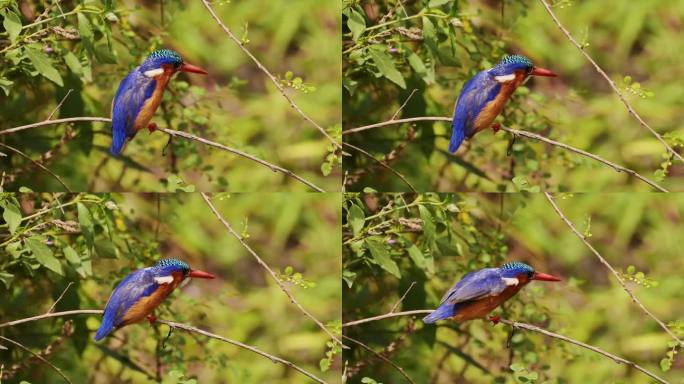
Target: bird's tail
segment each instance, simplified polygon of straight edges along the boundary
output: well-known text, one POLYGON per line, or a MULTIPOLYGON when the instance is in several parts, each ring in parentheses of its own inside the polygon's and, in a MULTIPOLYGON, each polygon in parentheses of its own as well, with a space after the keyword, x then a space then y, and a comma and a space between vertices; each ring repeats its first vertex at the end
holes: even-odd
POLYGON ((108 326, 103 322, 94 337, 94 341, 98 341, 102 339, 109 334, 112 330, 112 326, 110 325, 108 326))
POLYGON ((115 117, 113 117, 112 134, 112 143, 110 149, 111 154, 116 156, 120 154, 123 149, 127 139, 126 130, 124 126, 123 127, 124 121, 116 121, 119 120, 115 117))
POLYGON ((423 318, 423 322, 427 324, 431 324, 437 322, 435 321, 446 319, 454 316, 455 312, 455 305, 451 304, 443 304, 431 313, 423 318))
POLYGON ((449 147, 449 152, 454 153, 456 152, 462 143, 465 137, 465 133, 463 121, 455 116, 452 123, 452 134, 449 147))

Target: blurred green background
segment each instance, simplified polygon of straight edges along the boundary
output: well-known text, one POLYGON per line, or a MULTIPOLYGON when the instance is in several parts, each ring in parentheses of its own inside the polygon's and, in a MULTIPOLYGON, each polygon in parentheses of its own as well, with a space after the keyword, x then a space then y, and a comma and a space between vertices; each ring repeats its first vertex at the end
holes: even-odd
MULTIPOLYGON (((684 363, 668 335, 633 303, 612 275, 562 221, 542 194, 348 194, 345 199, 343 217, 343 323, 388 313, 408 290, 396 311, 436 308, 443 294, 468 272, 517 260, 526 262, 537 270, 563 277, 560 283, 532 282, 494 313, 506 319, 535 324, 631 360, 672 383, 683 383, 684 363)), ((589 351, 532 332, 516 331, 507 346, 510 327, 479 320, 460 323, 444 321, 432 326, 423 324, 420 317, 397 317, 344 328, 345 335, 359 340, 398 364, 417 383, 650 383, 648 376, 589 351)), ((681 338, 684 334, 684 293, 682 245, 677 234, 683 232, 684 194, 607 193, 603 194, 561 194, 555 200, 565 214, 614 267, 643 304, 681 338)), ((395 368, 352 343, 352 350, 343 352, 349 383, 398 383, 407 381, 395 368)))
MULTIPOLYGON (((6 222, 0 226, 0 323, 45 313, 70 282, 75 282, 54 310, 103 309, 114 286, 132 270, 153 265, 161 258, 177 258, 220 277, 214 280, 194 280, 176 290, 156 311, 158 318, 186 323, 253 346, 290 361, 329 382, 338 382, 340 375, 340 354, 333 354, 326 369, 329 337, 297 309, 256 261, 219 222, 199 194, 2 194, 0 200, 6 222)), ((340 196, 331 194, 253 194, 216 194, 212 200, 225 218, 287 285, 296 299, 317 318, 332 329, 339 329, 341 300, 340 281, 340 196)), ((99 343, 91 340, 100 323, 100 316, 79 315, 42 320, 0 329, 0 335, 19 341, 36 352, 61 340, 46 357, 75 382, 153 382, 141 369, 154 375, 157 343, 168 335, 168 326, 159 325, 159 334, 146 322, 124 327, 99 343), (66 320, 72 321, 72 332, 64 335, 61 330, 66 320)), ((240 348, 199 335, 174 330, 160 355, 163 383, 185 383, 184 379, 195 378, 201 383, 247 382, 308 383, 309 379, 296 371, 240 348)), ((63 380, 45 364, 29 361, 30 356, 6 342, 0 342, 7 350, 0 350, 0 363, 4 365, 4 382, 59 383, 63 380), (11 374, 13 364, 21 364, 18 372, 11 374)))
MULTIPOLYGON (((176 49, 186 61, 201 66, 209 72, 208 76, 182 74, 170 82, 163 103, 152 120, 160 126, 192 133, 244 151, 291 170, 325 190, 339 190, 339 158, 330 154, 329 141, 313 126, 296 113, 267 77, 227 36, 200 1, 171 0, 157 1, 66 0, 58 3, 0 0, 0 26, 10 19, 25 27, 48 7, 49 22, 25 28, 15 37, 0 31, 0 130, 46 119, 69 90, 73 91, 52 118, 83 116, 109 117, 112 99, 121 80, 155 48, 176 49), (31 57, 44 64, 37 69, 31 57), (68 15, 62 20, 58 6, 68 15)), ((104 123, 77 123, 72 126, 49 126, 0 136, 1 142, 20 150, 36 161, 50 149, 55 153, 43 164, 59 175, 73 191, 123 191, 162 192, 192 186, 204 191, 253 191, 308 190, 306 186, 241 157, 179 138, 165 148, 169 138, 163 133, 140 132, 119 158, 109 156, 110 126, 104 123)), ((282 84, 301 109, 339 140, 341 98, 340 93, 340 58, 339 5, 331 1, 301 0, 292 2, 252 1, 213 1, 212 6, 224 23, 282 84)), ((17 191, 22 186, 37 191, 65 191, 54 178, 11 150, 3 148, 0 167, 5 173, 5 189, 17 191)))
MULTIPOLYGON (((405 101, 409 100, 396 118, 427 116, 452 116, 454 104, 464 83, 479 71, 491 68, 506 54, 523 54, 539 66, 554 70, 560 77, 533 79, 515 93, 498 121, 511 128, 531 131, 593 153, 634 170, 672 190, 684 190, 683 166, 675 160, 671 167, 662 144, 632 117, 606 82, 557 27, 539 0, 461 1, 410 1, 398 8, 395 1, 345 1, 343 24, 343 122, 344 130, 389 120, 405 101)), ((446 153, 452 128, 448 122, 419 122, 414 125, 415 137, 410 137, 408 125, 393 125, 343 136, 345 141, 371 152, 376 158, 385 159, 420 191, 514 191, 537 187, 564 191, 650 191, 650 186, 599 163, 523 137, 511 143, 511 134, 487 130, 479 134, 454 156, 446 153)), ((684 1, 561 1, 551 1, 554 13, 588 53, 606 71, 641 117, 682 153, 684 133, 680 123, 684 117, 684 90, 676 80, 684 73, 680 52, 684 49, 681 37, 684 1)), ((344 168, 348 173, 346 190, 361 191, 367 186, 379 191, 406 191, 410 190, 397 176, 362 155, 352 152, 353 157, 345 158, 344 168)))

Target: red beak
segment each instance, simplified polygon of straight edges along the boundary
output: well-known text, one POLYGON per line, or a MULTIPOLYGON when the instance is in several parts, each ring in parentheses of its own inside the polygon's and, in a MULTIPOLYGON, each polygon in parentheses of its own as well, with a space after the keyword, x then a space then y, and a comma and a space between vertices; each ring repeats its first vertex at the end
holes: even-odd
POLYGON ((183 63, 185 64, 182 64, 179 70, 183 72, 188 72, 202 74, 208 74, 208 72, 201 68, 193 65, 191 64, 183 63))
POLYGON ((537 272, 535 272, 531 279, 533 280, 552 281, 561 281, 561 279, 555 276, 548 274, 537 272))
POLYGON ((188 274, 189 277, 197 278, 212 279, 216 278, 216 276, 207 272, 206 272, 199 270, 191 270, 188 274))
POLYGON ((555 77, 558 75, 557 74, 547 69, 538 67, 534 67, 531 73, 533 75, 538 76, 551 77, 555 77))

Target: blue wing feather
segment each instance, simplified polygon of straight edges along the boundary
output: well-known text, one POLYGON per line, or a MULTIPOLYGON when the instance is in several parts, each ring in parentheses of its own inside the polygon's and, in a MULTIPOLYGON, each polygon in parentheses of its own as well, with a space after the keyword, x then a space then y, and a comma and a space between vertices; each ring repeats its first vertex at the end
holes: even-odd
POLYGON ((505 290, 507 286, 502 277, 500 269, 496 268, 488 268, 469 273, 458 282, 444 295, 438 308, 423 319, 424 323, 433 323, 438 320, 450 318, 455 315, 459 308, 459 304, 485 297, 498 295, 505 290))
POLYGON ((137 67, 125 77, 120 84, 114 99, 112 109, 112 144, 109 152, 117 156, 123 148, 127 138, 132 138, 135 134, 134 124, 135 120, 146 100, 151 97, 156 86, 156 80, 145 76, 137 67))
POLYGON ((158 289, 159 285, 154 280, 155 275, 150 268, 145 268, 131 273, 118 284, 114 290, 107 303, 105 308, 101 325, 95 336, 95 340, 98 341, 104 337, 121 324, 122 320, 128 309, 143 297, 148 296, 158 289))
POLYGON ((502 86, 486 71, 481 71, 467 82, 464 86, 455 105, 452 123, 452 135, 449 148, 449 152, 454 153, 460 146, 463 141, 466 137, 470 138, 475 133, 474 128, 474 124, 475 120, 484 107, 497 96, 502 86))

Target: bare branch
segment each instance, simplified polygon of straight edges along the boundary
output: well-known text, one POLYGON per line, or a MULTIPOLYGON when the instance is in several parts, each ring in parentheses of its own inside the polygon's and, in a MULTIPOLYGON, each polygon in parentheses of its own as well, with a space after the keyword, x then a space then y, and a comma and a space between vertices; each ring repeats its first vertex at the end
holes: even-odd
POLYGON ((410 100, 415 93, 416 91, 417 93, 418 89, 413 89, 409 96, 406 99, 393 115, 390 120, 395 120, 398 115, 403 109, 410 100))
POLYGON ((211 201, 209 197, 206 193, 202 192, 201 195, 214 214, 224 226, 256 260, 271 276, 278 286, 298 309, 313 321, 334 340, 339 343, 344 347, 343 343, 323 324, 300 304, 294 297, 289 290, 278 277, 277 275, 243 239, 223 217, 211 201))
POLYGON ((585 236, 580 233, 574 225, 563 213, 560 209, 551 195, 547 191, 544 194, 548 201, 559 216, 571 230, 592 252, 599 260, 614 276, 623 289, 637 306, 645 313, 660 325, 660 327, 682 346, 684 346, 684 342, 680 339, 660 320, 641 303, 629 288, 624 280, 620 275, 594 247, 586 240, 585 236))
POLYGON ((373 354, 382 360, 390 364, 398 370, 406 379, 409 383, 416 384, 408 375, 404 370, 404 369, 382 354, 375 351, 370 347, 360 341, 345 335, 343 335, 343 338, 353 342, 354 343, 359 345, 373 354))
MULTIPOLYGON (((269 359, 273 362, 279 362, 304 374, 319 383, 326 383, 314 375, 292 363, 276 356, 271 355, 252 346, 208 332, 190 325, 159 319, 155 320, 172 328, 181 329, 191 333, 195 333, 220 340, 248 350, 263 356, 269 359)), ((48 313, 32 317, 12 321, 0 324, 0 328, 39 320, 48 318, 84 314, 102 315, 103 310, 72 310, 62 312, 48 313)), ((15 342, 0 336, 0 338, 16 344, 15 342)), ((53 366, 60 373, 59 369, 53 366)), ((52 366, 50 363, 44 360, 44 361, 52 366)), ((68 382, 70 381, 65 377, 68 382)))
POLYGON ((628 110, 629 114, 635 118, 640 124, 642 126, 646 128, 664 145, 664 147, 681 161, 684 162, 684 158, 680 155, 664 140, 662 136, 646 123, 632 107, 626 99, 619 89, 602 68, 589 56, 584 49, 573 37, 570 33, 560 22, 549 5, 545 0, 539 0, 546 9, 556 25, 565 35, 568 39, 580 52, 594 67, 599 74, 607 81, 618 97, 628 110))
POLYGON ((66 382, 72 384, 71 380, 57 367, 39 354, 32 351, 30 349, 18 342, 3 336, 0 336, 0 339, 4 340, 13 344, 30 353, 43 362, 48 365, 56 371, 66 382))
POLYGON ((599 348, 570 338, 544 329, 530 324, 516 322, 504 319, 500 319, 499 321, 518 329, 522 329, 535 332, 576 345, 602 355, 607 357, 619 364, 624 364, 633 367, 657 381, 661 383, 668 384, 668 382, 637 364, 633 362, 607 352, 599 348))
POLYGON ((302 111, 287 93, 278 80, 244 45, 241 40, 237 38, 225 24, 220 19, 213 9, 209 1, 207 0, 201 0, 213 18, 229 37, 256 65, 272 82, 278 90, 289 103, 293 109, 307 121, 319 130, 330 142, 334 144, 336 148, 341 149, 341 145, 326 132, 324 128, 317 123, 302 111))
POLYGON ((69 282, 69 283, 58 298, 53 304, 49 310, 45 313, 52 313, 52 312, 56 306, 66 293, 70 287, 74 284, 73 282, 69 282))
POLYGON ((389 313, 394 313, 395 311, 398 307, 403 301, 413 287, 414 287, 416 283, 414 280, 409 287, 401 297, 393 306, 389 313))
MULTIPOLYGON (((604 164, 612 168, 618 172, 624 172, 635 177, 662 192, 669 192, 667 190, 653 181, 645 177, 633 170, 617 164, 597 155, 557 141, 552 140, 538 134, 526 131, 512 129, 501 125, 501 129, 514 135, 525 137, 539 141, 573 152, 604 164)), ((351 129, 343 131, 343 135, 360 132, 370 129, 397 124, 424 121, 452 121, 451 117, 415 117, 411 118, 392 120, 351 129)))
MULTIPOLYGON (((56 107, 50 114, 46 119, 47 120, 51 120, 51 119, 53 116, 60 108, 71 93, 72 93, 73 89, 69 89, 67 93, 58 104, 56 107)), ((59 6, 59 1, 57 3, 59 6)))
POLYGON ((343 324, 342 327, 348 327, 366 323, 380 320, 389 318, 407 316, 423 314, 428 314, 433 312, 433 310, 410 310, 412 311, 395 312, 391 312, 381 315, 363 319, 348 322, 343 324))
POLYGON ((157 322, 164 324, 172 328, 185 330, 186 332, 196 333, 228 343, 250 351, 265 357, 275 363, 278 362, 298 371, 306 376, 319 383, 326 383, 326 382, 293 363, 289 361, 267 353, 249 345, 218 335, 209 332, 189 325, 174 322, 165 320, 157 320, 157 322))
POLYGON ((366 151, 360 148, 346 142, 343 142, 343 145, 347 146, 361 153, 367 157, 375 161, 398 176, 413 192, 418 192, 408 180, 404 176, 389 165, 383 161, 376 158, 372 155, 366 151))
POLYGON ((45 166, 39 162, 34 160, 29 156, 23 152, 18 149, 0 142, 0 146, 8 149, 16 153, 32 162, 32 163, 52 176, 69 192, 73 192, 64 182, 60 177, 45 166))
MULTIPOLYGON (((325 191, 291 171, 277 165, 273 164, 242 151, 226 146, 222 144, 205 139, 201 137, 184 132, 173 130, 166 128, 158 128, 156 129, 174 137, 176 136, 191 140, 229 152, 248 159, 267 167, 274 172, 279 172, 298 181, 319 192, 325 191)), ((62 119, 48 120, 23 126, 8 129, 0 131, 0 135, 12 133, 20 131, 49 125, 73 122, 77 121, 104 122, 111 123, 111 119, 98 117, 75 117, 62 119)), ((47 168, 34 161, 37 165, 51 173, 47 168)), ((66 189, 70 191, 68 187, 62 182, 66 189)), ((57 176, 52 174, 60 180, 57 176)))

